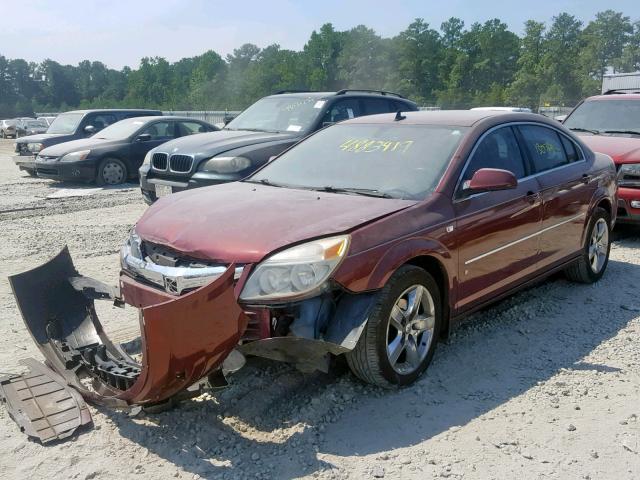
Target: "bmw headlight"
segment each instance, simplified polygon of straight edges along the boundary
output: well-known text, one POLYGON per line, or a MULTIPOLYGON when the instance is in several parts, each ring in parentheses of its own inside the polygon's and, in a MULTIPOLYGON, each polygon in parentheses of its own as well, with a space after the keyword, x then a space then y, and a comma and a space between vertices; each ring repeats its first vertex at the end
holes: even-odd
POLYGON ((625 186, 636 187, 640 186, 640 164, 623 164, 620 168, 618 175, 618 184, 621 186, 625 186))
POLYGON ((143 162, 143 164, 150 164, 151 162, 152 155, 152 151, 149 151, 145 156, 143 162))
POLYGON ((127 266, 126 261, 125 262, 126 257, 131 256, 136 259, 141 260, 143 259, 141 248, 141 240, 139 236, 132 230, 129 237, 124 244, 121 249, 120 253, 121 267, 126 270, 127 266))
POLYGON ((342 235, 312 241, 287 249, 268 258, 259 264, 250 275, 240 295, 240 301, 262 301, 277 300, 310 295, 322 288, 329 277, 344 257, 348 249, 350 236, 342 235))
POLYGON ((90 154, 90 150, 85 150, 81 151, 78 151, 69 153, 61 157, 60 160, 62 162, 67 162, 80 161, 86 159, 89 154, 90 154))
POLYGON ((30 152, 35 153, 37 153, 41 151, 43 147, 43 144, 41 143, 29 143, 27 144, 27 148, 30 152))
POLYGON ((229 156, 225 157, 214 157, 204 162, 200 166, 198 170, 215 173, 236 173, 246 169, 251 165, 251 161, 244 157, 239 156, 233 157, 229 156))

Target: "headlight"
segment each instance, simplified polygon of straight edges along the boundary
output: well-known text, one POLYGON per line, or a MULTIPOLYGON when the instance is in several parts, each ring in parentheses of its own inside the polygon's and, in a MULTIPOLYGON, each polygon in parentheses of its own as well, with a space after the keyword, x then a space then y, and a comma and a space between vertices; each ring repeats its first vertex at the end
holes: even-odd
POLYGON ((41 143, 29 143, 27 146, 27 148, 30 152, 35 153, 37 153, 41 151, 43 147, 43 144, 41 143))
POLYGON ((346 254, 349 244, 349 235, 343 235, 317 240, 293 247, 278 253, 261 262, 250 275, 239 298, 244 301, 254 301, 277 300, 308 295, 314 293, 321 288, 346 254))
POLYGON ((640 187, 640 164, 623 164, 620 168, 618 175, 618 185, 623 186, 640 187))
POLYGON ((89 154, 90 154, 90 150, 82 150, 84 151, 80 151, 69 153, 61 157, 60 160, 61 162, 65 162, 80 161, 86 159, 89 154))
POLYGON ((244 157, 239 156, 235 157, 214 157, 201 164, 199 168, 202 171, 218 173, 234 173, 239 172, 247 168, 251 165, 251 161, 244 157))
POLYGON ((151 163, 152 153, 150 150, 145 156, 143 162, 143 164, 149 164, 151 163))

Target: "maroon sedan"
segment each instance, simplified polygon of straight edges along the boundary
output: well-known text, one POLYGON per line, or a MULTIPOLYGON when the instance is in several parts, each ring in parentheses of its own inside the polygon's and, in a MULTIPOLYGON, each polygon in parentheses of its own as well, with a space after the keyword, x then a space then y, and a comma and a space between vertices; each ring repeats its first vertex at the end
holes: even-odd
POLYGON ((244 181, 179 193, 159 200, 141 218, 123 249, 119 290, 115 291, 77 274, 66 250, 40 268, 11 278, 25 321, 53 367, 85 395, 105 403, 154 403, 168 398, 207 376, 216 383, 247 354, 295 363, 299 368, 327 370, 332 356, 345 355, 353 372, 362 380, 381 386, 408 385, 428 367, 438 341, 468 314, 554 272, 564 270, 572 281, 595 283, 606 270, 610 246, 610 232, 616 216, 616 170, 610 157, 592 152, 581 140, 556 122, 533 114, 465 111, 392 113, 350 120, 322 130, 292 148, 244 181), (110 298, 140 308, 144 358, 140 365, 106 339, 92 306, 95 298, 110 298))

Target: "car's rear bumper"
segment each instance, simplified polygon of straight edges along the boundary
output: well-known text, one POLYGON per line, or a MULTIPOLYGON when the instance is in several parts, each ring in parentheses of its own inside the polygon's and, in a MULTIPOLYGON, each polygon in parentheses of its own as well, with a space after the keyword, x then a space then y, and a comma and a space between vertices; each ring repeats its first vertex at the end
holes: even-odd
POLYGON ((35 161, 35 167, 38 177, 63 181, 94 181, 96 178, 96 163, 90 159, 74 162, 46 161, 35 161))
POLYGON ((618 198, 617 221, 619 223, 627 223, 640 224, 640 208, 636 208, 632 207, 632 202, 640 202, 640 189, 624 187, 619 187, 617 192, 618 198))

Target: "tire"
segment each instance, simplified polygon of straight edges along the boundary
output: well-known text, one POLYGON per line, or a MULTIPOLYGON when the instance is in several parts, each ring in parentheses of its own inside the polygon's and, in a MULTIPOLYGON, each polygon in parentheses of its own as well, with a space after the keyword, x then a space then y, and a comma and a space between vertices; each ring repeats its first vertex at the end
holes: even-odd
POLYGON ((380 292, 366 325, 354 349, 346 354, 347 363, 354 374, 365 382, 385 388, 393 388, 411 384, 426 370, 433 356, 442 323, 442 314, 441 295, 437 284, 431 275, 421 268, 406 264, 394 273, 380 292), (417 287, 421 287, 421 301, 414 317, 406 312, 411 309, 412 294, 417 287), (392 321, 392 311, 396 320, 392 321))
POLYGON ((566 277, 571 281, 588 284, 597 282, 603 275, 608 264, 609 256, 611 245, 611 222, 609 213, 605 210, 599 207, 594 210, 589 222, 585 241, 580 258, 571 265, 565 271, 566 277))
POLYGON ((98 186, 111 185, 117 185, 126 182, 128 178, 128 173, 126 165, 120 160, 116 158, 105 158, 100 163, 97 169, 96 176, 96 183, 98 186))

